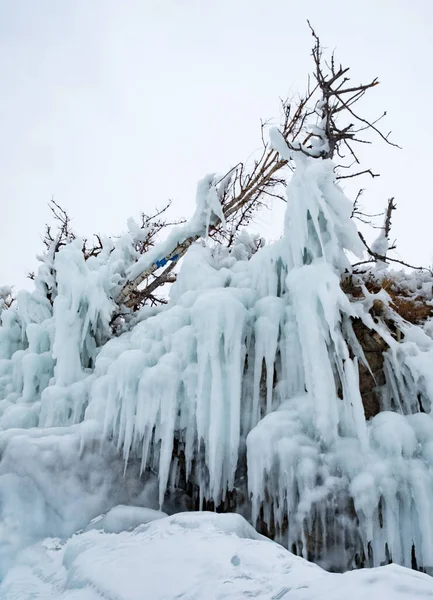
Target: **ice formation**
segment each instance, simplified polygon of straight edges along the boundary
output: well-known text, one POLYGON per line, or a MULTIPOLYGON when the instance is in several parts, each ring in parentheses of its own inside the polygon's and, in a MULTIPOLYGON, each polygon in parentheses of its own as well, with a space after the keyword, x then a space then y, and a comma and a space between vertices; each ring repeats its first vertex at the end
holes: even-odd
MULTIPOLYGON (((105 240, 101 255, 84 259, 79 239, 43 257, 33 293, 22 292, 12 307, 1 312, 0 338, 0 572, 4 572, 21 548, 46 536, 66 537, 118 504, 135 506, 105 517, 106 528, 118 531, 117 519, 147 519, 138 507, 171 512, 180 509, 174 498, 190 498, 190 508, 227 506, 243 512, 256 525, 302 556, 343 571, 358 565, 378 566, 391 560, 404 566, 433 567, 433 422, 430 411, 433 394, 433 341, 428 329, 409 324, 388 308, 397 337, 381 319, 374 319, 370 310, 377 299, 387 309, 387 293, 371 294, 365 287, 363 297, 351 301, 341 287, 341 278, 351 271, 347 253, 362 255, 362 245, 351 217, 351 205, 335 182, 331 160, 316 160, 299 154, 287 194, 287 215, 282 239, 253 253, 252 239, 243 231, 231 251, 196 242, 186 252, 166 307, 143 310, 115 337, 109 328, 121 284, 168 256, 185 237, 203 235, 214 218, 221 216, 215 175, 207 177, 200 185, 195 217, 138 260, 133 244, 141 231, 130 221, 128 232, 116 240, 105 240), (359 387, 359 365, 370 368, 353 325, 360 322, 385 342, 385 383, 378 385, 382 412, 367 420, 359 387)), ((431 296, 431 279, 414 283, 431 296)), ((278 150, 286 153, 280 139, 278 150)))

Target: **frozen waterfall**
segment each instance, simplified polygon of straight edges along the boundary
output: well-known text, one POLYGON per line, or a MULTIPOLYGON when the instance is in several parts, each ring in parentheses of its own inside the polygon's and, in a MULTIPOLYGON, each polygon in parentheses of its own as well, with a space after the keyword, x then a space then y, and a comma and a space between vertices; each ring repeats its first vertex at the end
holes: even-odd
MULTIPOLYGON (((165 510, 181 510, 173 498, 189 497, 193 509, 229 507, 249 517, 252 524, 303 556, 344 571, 357 565, 377 566, 391 560, 405 566, 433 567, 433 420, 429 412, 433 395, 433 341, 427 328, 407 323, 389 308, 389 318, 401 334, 394 335, 383 319, 372 318, 371 307, 378 297, 386 308, 387 294, 364 292, 360 299, 350 299, 341 286, 341 278, 351 271, 347 253, 362 255, 363 248, 351 216, 351 205, 334 181, 333 162, 299 156, 287 193, 287 213, 283 238, 251 255, 247 233, 242 233, 235 252, 196 241, 184 257, 167 306, 142 309, 120 335, 113 336, 109 328, 120 280, 139 268, 133 248, 134 227, 118 240, 108 242, 101 255, 84 260, 79 239, 44 257, 32 293, 22 292, 13 306, 0 314, 0 564, 33 540, 46 536, 68 536, 100 513, 120 503, 165 510), (359 382, 359 366, 371 369, 353 326, 360 322, 385 342, 385 384, 377 384, 382 411, 366 420, 359 382), (34 517, 29 516, 29 497, 34 517)), ((184 226, 186 232, 197 232, 202 227, 199 204, 193 225, 184 226)), ((215 189, 208 209, 218 215, 215 189)), ((179 238, 179 232, 166 243, 167 252, 179 238)), ((209 211, 201 217, 209 225, 209 211)), ((152 252, 159 259, 164 248, 152 252)))

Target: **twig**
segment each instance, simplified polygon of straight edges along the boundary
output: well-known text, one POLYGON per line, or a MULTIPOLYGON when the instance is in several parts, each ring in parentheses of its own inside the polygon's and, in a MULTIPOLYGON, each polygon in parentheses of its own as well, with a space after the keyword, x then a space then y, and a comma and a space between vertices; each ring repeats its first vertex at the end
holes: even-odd
POLYGON ((381 176, 379 175, 381 174, 373 173, 371 169, 367 169, 362 171, 361 171, 347 175, 338 175, 336 178, 337 180, 353 178, 364 174, 369 174, 373 178, 381 176))
MULTIPOLYGON (((409 268, 416 270, 425 270, 429 271, 429 269, 425 267, 419 266, 415 266, 400 260, 391 258, 388 257, 375 252, 371 250, 366 241, 362 233, 358 232, 360 238, 366 248, 368 252, 374 259, 383 261, 384 262, 388 261, 400 264, 409 268)), ((354 267, 374 261, 370 260, 363 261, 353 264, 352 267, 354 267)))

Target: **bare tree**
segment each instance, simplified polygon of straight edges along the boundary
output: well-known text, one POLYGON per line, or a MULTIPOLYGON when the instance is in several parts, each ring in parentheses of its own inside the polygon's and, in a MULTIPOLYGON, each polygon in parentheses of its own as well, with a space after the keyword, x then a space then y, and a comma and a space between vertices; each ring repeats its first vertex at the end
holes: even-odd
MULTIPOLYGON (((338 158, 343 161, 337 168, 336 180, 368 174, 374 177, 378 176, 370 169, 357 169, 353 171, 352 166, 361 164, 355 149, 356 144, 371 143, 362 136, 364 132, 372 131, 391 146, 397 146, 379 130, 377 124, 386 114, 371 122, 362 117, 355 106, 368 91, 379 84, 377 78, 366 84, 352 85, 348 76, 349 69, 336 64, 334 54, 328 63, 324 58, 320 40, 309 23, 314 40, 312 55, 314 64, 313 85, 309 77, 306 93, 296 101, 282 101, 283 116, 279 131, 287 144, 294 152, 301 152, 313 158, 338 158), (349 170, 347 174, 341 175, 341 169, 349 170), (346 164, 349 156, 351 164, 346 164)), ((262 152, 250 167, 241 161, 216 184, 227 182, 220 196, 226 227, 222 227, 221 219, 215 220, 209 229, 209 237, 230 246, 240 228, 248 224, 258 209, 271 197, 282 198, 281 189, 285 182, 284 168, 294 169, 290 160, 286 160, 265 140, 264 131, 267 124, 261 123, 262 152)), ((187 250, 202 234, 198 234, 178 240, 164 259, 167 266, 161 271, 160 261, 151 264, 138 275, 125 283, 116 300, 117 304, 131 306, 136 297, 144 298, 166 282, 174 268, 173 257, 181 258, 187 250), (138 294, 137 290, 144 281, 144 286, 138 294)))
POLYGON ((54 252, 56 252, 63 246, 77 238, 71 227, 71 219, 65 210, 52 198, 51 199, 48 204, 55 221, 55 234, 53 237, 53 226, 47 224, 45 227, 45 234, 43 240, 43 242, 47 250, 52 249, 54 244, 54 252))
MULTIPOLYGON (((283 191, 289 170, 294 171, 295 165, 291 158, 283 158, 266 138, 267 122, 262 122, 260 130, 262 149, 252 164, 240 162, 221 178, 215 178, 211 183, 217 193, 221 206, 223 218, 214 217, 206 231, 202 230, 193 234, 186 228, 179 228, 179 235, 171 245, 163 244, 164 255, 159 256, 155 245, 166 228, 181 223, 168 221, 165 216, 170 204, 150 215, 142 214, 140 227, 147 233, 138 240, 135 248, 139 257, 149 253, 155 259, 145 265, 141 272, 124 282, 115 300, 119 308, 117 315, 136 309, 147 303, 156 304, 165 302, 160 289, 175 280, 175 269, 177 262, 194 242, 206 234, 215 241, 228 247, 232 246, 239 230, 249 224, 257 211, 272 197, 284 200, 283 191)), ((391 146, 397 146, 379 129, 378 123, 386 115, 385 111, 374 121, 367 120, 358 109, 358 104, 365 94, 379 84, 377 77, 366 83, 353 85, 348 75, 349 68, 336 64, 334 53, 326 60, 318 35, 308 22, 314 41, 312 50, 313 72, 309 78, 305 94, 297 99, 282 101, 282 119, 278 131, 290 149, 316 159, 337 159, 336 179, 347 179, 367 174, 373 177, 379 176, 370 168, 361 168, 356 145, 372 143, 365 135, 372 132, 391 146)), ((44 244, 56 252, 63 246, 76 238, 67 212, 52 199, 50 207, 57 225, 55 235, 50 226, 46 227, 44 244)), ((96 243, 83 242, 83 252, 85 259, 98 255, 103 248, 103 240, 95 235, 96 243)), ((359 205, 360 191, 354 203, 353 217, 374 226, 372 219, 384 213, 374 215, 363 212, 359 205)), ((385 225, 387 238, 395 205, 392 200, 387 209, 385 225)), ((384 259, 372 250, 360 233, 371 261, 384 259)), ((386 259, 404 263, 395 259, 386 259)))

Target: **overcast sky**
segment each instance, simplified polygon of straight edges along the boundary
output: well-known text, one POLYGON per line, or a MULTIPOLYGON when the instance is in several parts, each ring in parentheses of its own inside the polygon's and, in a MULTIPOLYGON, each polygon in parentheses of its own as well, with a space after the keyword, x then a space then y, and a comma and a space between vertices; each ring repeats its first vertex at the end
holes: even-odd
MULTIPOLYGON (((76 231, 81 234, 122 232, 127 218, 152 209, 172 197, 175 215, 187 216, 192 211, 197 180, 209 172, 225 172, 260 146, 259 119, 279 116, 278 98, 303 91, 311 66, 310 49, 312 40, 305 20, 309 17, 322 39, 352 71, 355 83, 378 76, 381 83, 364 103, 367 116, 379 115, 386 108, 388 115, 384 127, 404 149, 398 152, 378 140, 369 150, 367 166, 381 173, 381 178, 358 181, 356 187, 365 187, 364 203, 370 209, 379 210, 390 196, 396 196, 398 207, 393 230, 401 257, 408 261, 427 265, 433 263, 432 153, 430 109, 433 105, 433 0, 195 0, 0 0, 0 284, 27 285, 25 274, 36 267, 45 222, 50 218, 47 202, 52 197, 69 211, 76 231)), ((279 212, 262 214, 260 223, 269 235, 278 235, 279 212)))

